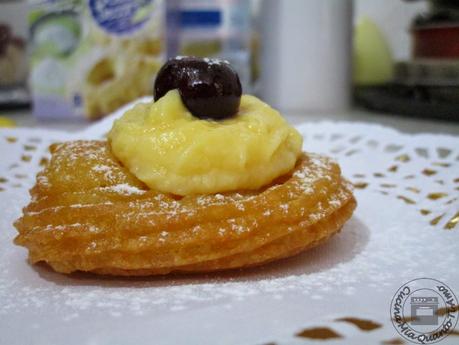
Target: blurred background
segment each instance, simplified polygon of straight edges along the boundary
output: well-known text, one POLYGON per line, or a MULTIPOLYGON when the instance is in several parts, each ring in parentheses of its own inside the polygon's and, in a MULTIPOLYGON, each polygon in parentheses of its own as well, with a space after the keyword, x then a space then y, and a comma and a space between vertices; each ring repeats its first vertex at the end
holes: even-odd
POLYGON ((14 125, 77 128, 104 117, 123 105, 142 96, 152 95, 154 77, 166 58, 178 55, 191 55, 223 58, 229 60, 238 72, 243 86, 244 93, 253 93, 291 117, 294 122, 321 119, 367 121, 409 125, 429 118, 430 124, 441 124, 446 131, 458 133, 458 128, 447 124, 459 121, 459 1, 451 0, 171 0, 48 0, 10 1, 0 0, 0 126, 14 125))

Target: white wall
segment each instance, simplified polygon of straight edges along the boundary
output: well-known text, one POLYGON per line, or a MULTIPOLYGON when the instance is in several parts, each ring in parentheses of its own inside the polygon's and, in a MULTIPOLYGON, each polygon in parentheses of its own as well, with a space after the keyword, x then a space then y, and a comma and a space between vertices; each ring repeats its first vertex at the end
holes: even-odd
POLYGON ((27 16, 27 1, 13 1, 3 2, 0 0, 0 23, 6 24, 11 27, 15 36, 25 37, 24 38, 28 36, 28 28, 26 16, 27 16))

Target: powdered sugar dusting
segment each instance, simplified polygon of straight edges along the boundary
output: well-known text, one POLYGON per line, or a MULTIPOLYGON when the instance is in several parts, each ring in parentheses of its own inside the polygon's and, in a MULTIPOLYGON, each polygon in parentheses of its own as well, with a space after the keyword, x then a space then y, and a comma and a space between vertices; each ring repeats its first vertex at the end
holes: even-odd
POLYGON ((159 235, 158 241, 161 242, 165 242, 166 239, 169 235, 170 234, 166 231, 162 231, 159 235))
POLYGON ((100 173, 104 173, 105 177, 108 179, 113 179, 114 177, 113 172, 112 174, 113 167, 111 167, 107 165, 102 165, 100 164, 95 166, 91 169, 95 172, 100 173))
MULTIPOLYGON (((102 309, 114 316, 120 314, 147 315, 160 307, 160 310, 188 309, 203 303, 243 299, 250 301, 251 297, 269 294, 281 296, 294 292, 300 292, 307 297, 311 292, 319 299, 326 299, 338 290, 347 291, 346 294, 352 298, 359 292, 358 299, 365 298, 361 293, 363 287, 368 286, 373 292, 372 296, 405 280, 407 275, 434 272, 440 278, 458 276, 454 257, 442 257, 442 261, 427 263, 426 251, 430 258, 441 255, 442 249, 453 250, 455 245, 445 237, 439 237, 433 232, 421 227, 407 227, 404 232, 400 232, 395 224, 414 221, 410 212, 402 212, 396 223, 390 220, 390 212, 386 209, 377 210, 369 204, 370 199, 376 202, 375 196, 367 192, 362 192, 359 199, 363 205, 358 211, 357 220, 352 221, 338 238, 327 245, 328 251, 318 248, 289 264, 283 264, 254 271, 247 276, 255 279, 238 278, 239 273, 226 277, 219 278, 218 274, 190 281, 173 278, 151 282, 147 279, 143 282, 103 281, 96 277, 85 278, 89 282, 100 282, 95 285, 87 285, 83 279, 80 286, 71 285, 72 277, 65 278, 69 283, 58 287, 51 283, 53 279, 60 278, 60 274, 48 273, 49 285, 45 279, 45 288, 31 287, 23 284, 20 277, 16 276, 14 271, 8 270, 0 275, 0 297, 2 301, 0 308, 0 315, 19 308, 39 308, 45 303, 76 313, 89 309, 102 309), (433 236, 436 238, 415 261, 409 259, 418 246, 433 236), (375 224, 371 237, 366 239, 369 230, 365 224, 375 224), (394 268, 403 263, 404 269, 399 271, 394 268), (397 242, 389 241, 397 233, 397 242), (376 216, 380 217, 377 223, 372 222, 376 216), (334 263, 331 267, 327 266, 330 261, 334 263)), ((9 247, 0 257, 7 264, 16 258, 17 253, 16 248, 9 247)), ((167 238, 169 232, 165 230, 160 233, 160 238, 167 238)), ((234 230, 238 231, 236 220, 228 220, 235 226, 234 230)), ((220 235, 224 235, 226 231, 219 229, 220 235)), ((30 275, 35 276, 35 272, 31 270, 30 275)))
POLYGON ((119 184, 117 185, 103 188, 103 190, 108 191, 112 191, 119 194, 128 195, 140 195, 145 193, 146 191, 130 185, 126 184, 119 184))
MULTIPOLYGON (((355 190, 359 205, 354 216, 340 234, 327 243, 298 257, 267 266, 224 274, 146 279, 107 279, 91 276, 72 276, 60 275, 40 266, 32 268, 25 262, 25 251, 11 244, 16 233, 11 224, 21 214, 21 207, 28 202, 27 186, 1 191, 0 244, 0 320, 1 338, 14 339, 19 345, 23 339, 39 340, 61 333, 68 334, 68 344, 76 339, 81 343, 101 343, 101 337, 116 334, 118 343, 128 343, 135 332, 139 344, 164 341, 165 337, 152 338, 152 329, 161 335, 182 334, 187 338, 197 329, 204 332, 203 343, 215 343, 215 334, 234 339, 233 343, 291 343, 300 341, 285 338, 309 326, 338 327, 335 318, 353 316, 371 319, 383 324, 379 331, 363 333, 354 328, 344 327, 338 330, 345 337, 342 343, 379 343, 395 335, 387 310, 394 292, 408 280, 424 276, 435 278, 454 288, 459 286, 457 245, 459 241, 457 228, 450 231, 431 226, 415 207, 379 194, 370 188, 355 190), (87 331, 93 324, 97 326, 97 331, 87 331), (117 327, 124 329, 126 333, 119 333, 117 327)), ((354 174, 369 176, 376 170, 383 171, 392 157, 382 151, 365 150, 370 139, 381 147, 394 143, 400 143, 411 149, 422 146, 435 153, 438 146, 450 149, 450 161, 457 160, 459 143, 456 138, 437 135, 407 136, 385 128, 365 124, 306 124, 302 131, 307 134, 305 148, 331 155, 337 146, 332 136, 339 135, 343 141, 358 136, 363 139, 352 148, 362 149, 353 156, 339 155, 344 175, 350 177, 354 174), (326 136, 321 140, 313 139, 315 134, 326 136)), ((450 177, 447 183, 455 180, 456 165, 449 170, 453 172, 446 176, 439 167, 436 177, 419 178, 419 168, 431 162, 443 162, 436 156, 426 159, 413 156, 403 167, 403 176, 417 176, 409 181, 414 187, 435 193, 441 185, 435 182, 440 175, 450 177)), ((10 151, 0 144, 2 154, 1 176, 12 177, 10 151)), ((25 131, 15 136, 25 141, 30 136, 46 137, 42 131, 25 131)), ((33 175, 38 169, 35 157, 27 167, 33 175)), ((442 201, 434 211, 454 207, 442 201)), ((71 137, 64 133, 51 139, 60 140, 71 137)), ((221 202, 215 199, 204 199, 203 204, 221 202)), ((304 180, 305 192, 314 192, 304 180)), ((100 127, 96 134, 101 137, 105 127, 100 127)), ((299 180, 312 178, 305 173, 299 180)), ((453 335, 445 341, 455 342, 453 335)), ((44 185, 50 182, 41 178, 44 185)))

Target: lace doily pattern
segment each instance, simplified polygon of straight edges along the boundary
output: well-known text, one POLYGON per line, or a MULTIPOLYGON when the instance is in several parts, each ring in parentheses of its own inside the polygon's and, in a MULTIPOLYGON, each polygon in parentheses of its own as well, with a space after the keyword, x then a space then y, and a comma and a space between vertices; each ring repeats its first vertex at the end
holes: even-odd
MULTIPOLYGON (((55 329, 55 337, 65 342, 84 325, 86 334, 97 334, 100 324, 109 325, 104 334, 115 343, 123 338, 120 323, 132 329, 134 321, 148 320, 149 324, 135 325, 136 329, 150 329, 152 320, 157 324, 155 341, 174 333, 172 338, 180 342, 180 335, 193 331, 201 318, 205 318, 209 330, 236 343, 244 342, 286 344, 301 343, 305 340, 333 340, 335 344, 366 343, 396 344, 402 342, 392 325, 388 309, 393 294, 406 281, 423 276, 439 279, 457 290, 459 273, 457 251, 459 220, 459 137, 425 134, 409 135, 376 125, 326 122, 301 124, 298 128, 304 137, 304 150, 328 155, 338 160, 344 175, 354 184, 358 207, 353 217, 345 226, 342 232, 326 244, 299 257, 255 270, 202 277, 173 278, 162 280, 103 280, 99 278, 63 276, 41 267, 26 265, 26 252, 11 244, 16 232, 11 224, 20 214, 29 197, 27 191, 35 182, 35 175, 48 158, 48 146, 54 142, 78 139, 99 139, 104 137, 114 119, 122 114, 125 108, 82 132, 72 134, 38 129, 0 129, 0 207, 4 211, 0 220, 0 261, 3 266, 0 273, 0 332, 11 345, 25 333, 24 324, 32 325, 26 333, 29 338, 44 329, 55 329), (240 332, 229 331, 227 324, 238 325, 240 332), (177 321, 184 332, 171 332, 177 321), (247 317, 259 319, 247 328, 247 317), (37 320, 36 315, 48 315, 37 320)), ((455 330, 443 343, 454 343, 459 333, 455 330)))
POLYGON ((304 149, 323 153, 336 158, 343 167, 344 173, 353 183, 356 189, 368 189, 387 196, 389 204, 402 202, 416 208, 420 216, 431 225, 440 229, 451 230, 457 227, 459 220, 459 139, 450 136, 426 134, 412 135, 405 135, 388 128, 372 125, 361 124, 331 123, 321 123, 317 124, 304 124, 298 127, 305 139, 304 149))
POLYGON ((0 192, 10 189, 29 189, 35 182, 35 177, 38 172, 46 163, 49 157, 49 153, 48 149, 51 144, 58 141, 69 140, 69 134, 61 132, 35 129, 2 129, 0 132, 0 150, 2 153, 2 158, 0 161, 0 192))

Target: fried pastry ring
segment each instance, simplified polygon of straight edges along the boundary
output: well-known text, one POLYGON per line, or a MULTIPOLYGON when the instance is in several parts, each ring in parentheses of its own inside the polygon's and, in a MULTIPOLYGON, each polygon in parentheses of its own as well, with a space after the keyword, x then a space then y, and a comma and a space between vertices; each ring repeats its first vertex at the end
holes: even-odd
POLYGON ((29 262, 34 263, 43 261, 59 272, 89 271, 101 274, 134 276, 164 274, 172 272, 203 272, 252 266, 293 255, 322 242, 339 231, 357 205, 347 181, 343 179, 338 165, 328 158, 313 154, 303 154, 290 174, 281 177, 259 190, 217 194, 179 197, 150 190, 115 159, 106 141, 77 141, 51 145, 52 158, 44 170, 38 174, 36 184, 31 190, 32 201, 24 210, 23 216, 14 223, 19 233, 14 242, 29 249, 29 262))

